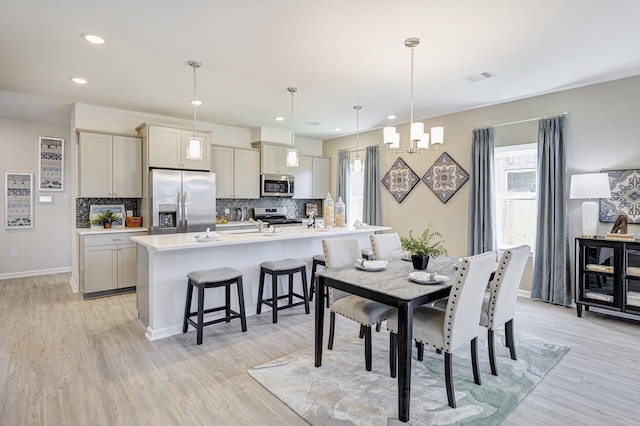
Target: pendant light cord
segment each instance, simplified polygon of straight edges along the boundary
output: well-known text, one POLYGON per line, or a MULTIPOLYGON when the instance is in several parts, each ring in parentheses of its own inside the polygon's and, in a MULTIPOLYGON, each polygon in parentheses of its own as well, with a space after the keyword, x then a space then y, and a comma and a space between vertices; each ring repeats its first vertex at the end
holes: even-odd
POLYGON ((197 100, 196 96, 197 92, 197 86, 196 69, 200 67, 202 63, 192 60, 187 62, 193 69, 193 97, 192 102, 194 106, 193 121, 194 130, 193 138, 196 139, 196 134, 197 130, 196 126, 197 118, 197 100))
POLYGON ((289 87, 287 90, 291 93, 291 149, 295 148, 294 147, 294 123, 293 119, 294 109, 294 94, 297 90, 297 89, 293 87, 289 87))

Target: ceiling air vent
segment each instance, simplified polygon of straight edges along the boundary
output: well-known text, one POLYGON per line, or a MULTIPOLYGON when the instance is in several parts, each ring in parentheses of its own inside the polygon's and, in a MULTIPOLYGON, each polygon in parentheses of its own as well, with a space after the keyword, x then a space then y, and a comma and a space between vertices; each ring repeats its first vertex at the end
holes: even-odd
POLYGON ((307 123, 314 126, 316 126, 322 125, 322 123, 314 121, 307 123))
POLYGON ((473 74, 465 78, 467 81, 475 83, 480 81, 485 80, 494 76, 495 75, 490 72, 481 72, 483 73, 473 74))

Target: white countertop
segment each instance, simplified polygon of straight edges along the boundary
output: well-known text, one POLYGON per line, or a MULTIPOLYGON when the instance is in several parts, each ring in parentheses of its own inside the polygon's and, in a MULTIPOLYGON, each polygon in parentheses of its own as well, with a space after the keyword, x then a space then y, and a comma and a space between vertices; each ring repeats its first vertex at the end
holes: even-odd
POLYGON ((364 233, 370 233, 390 230, 390 227, 378 226, 370 226, 359 228, 308 229, 302 226, 298 227, 282 227, 281 231, 272 236, 267 236, 256 232, 226 231, 221 230, 214 233, 219 238, 212 238, 199 243, 195 238, 205 233, 191 233, 137 236, 131 237, 131 240, 144 246, 150 251, 168 251, 173 250, 196 249, 207 247, 246 244, 256 244, 287 240, 311 238, 321 238, 338 235, 346 236, 364 233))
POLYGON ((119 228, 113 228, 109 229, 101 228, 97 229, 85 228, 77 228, 76 231, 79 235, 107 234, 110 233, 123 233, 144 232, 148 232, 148 229, 145 227, 123 227, 119 228))

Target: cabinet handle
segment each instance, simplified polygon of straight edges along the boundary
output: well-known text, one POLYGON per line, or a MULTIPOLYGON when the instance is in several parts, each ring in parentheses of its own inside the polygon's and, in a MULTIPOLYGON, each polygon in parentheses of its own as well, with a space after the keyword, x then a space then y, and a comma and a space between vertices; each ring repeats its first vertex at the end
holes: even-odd
POLYGON ((122 239, 120 238, 112 238, 112 241, 119 241, 122 239))

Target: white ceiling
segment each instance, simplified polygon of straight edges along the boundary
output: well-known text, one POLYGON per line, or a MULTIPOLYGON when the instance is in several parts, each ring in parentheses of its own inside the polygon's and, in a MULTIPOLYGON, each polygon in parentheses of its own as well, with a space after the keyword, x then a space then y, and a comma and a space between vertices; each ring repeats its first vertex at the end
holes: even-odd
POLYGON ((296 135, 322 140, 356 131, 354 105, 361 104, 360 131, 388 125, 387 114, 397 114, 396 123, 409 122, 410 50, 403 45, 407 37, 420 37, 421 43, 415 50, 415 118, 422 119, 550 92, 612 80, 640 74, 640 1, 634 0, 236 0, 54 0, 3 0, 0 10, 0 116, 68 123, 72 103, 78 102, 191 119, 192 71, 186 61, 193 59, 203 63, 198 72, 198 98, 205 102, 198 110, 198 120, 235 126, 290 129, 290 95, 285 88, 296 87, 294 120, 296 135), (87 32, 100 33, 107 41, 102 47, 88 44, 80 35, 87 32), (465 77, 487 71, 496 76, 477 83, 468 82, 465 77), (90 81, 82 87, 70 81, 76 75, 90 81), (287 118, 280 124, 272 119, 278 114, 287 118))

